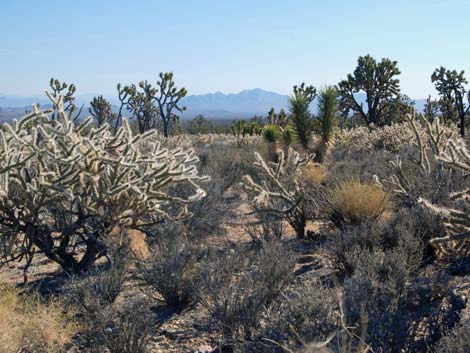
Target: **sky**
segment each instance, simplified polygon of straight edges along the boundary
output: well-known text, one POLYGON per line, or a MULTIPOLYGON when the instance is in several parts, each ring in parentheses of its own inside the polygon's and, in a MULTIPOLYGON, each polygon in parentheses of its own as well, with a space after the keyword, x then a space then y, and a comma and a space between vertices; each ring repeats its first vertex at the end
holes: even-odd
POLYGON ((423 98, 430 94, 436 96, 429 75, 439 66, 466 71, 470 80, 470 20, 470 0, 269 0, 172 0, 97 0, 56 1, 50 0, 0 0, 0 94, 29 95, 42 94, 52 76, 77 85, 77 94, 96 93, 115 96, 117 82, 128 84, 146 80, 156 82, 159 72, 173 71, 177 85, 186 87, 191 95, 220 91, 228 94, 246 89, 260 88, 285 94, 290 93, 293 85, 304 82, 320 87, 338 82, 355 69, 358 56, 369 54, 378 59, 385 57, 398 61, 402 91, 413 98, 423 98))

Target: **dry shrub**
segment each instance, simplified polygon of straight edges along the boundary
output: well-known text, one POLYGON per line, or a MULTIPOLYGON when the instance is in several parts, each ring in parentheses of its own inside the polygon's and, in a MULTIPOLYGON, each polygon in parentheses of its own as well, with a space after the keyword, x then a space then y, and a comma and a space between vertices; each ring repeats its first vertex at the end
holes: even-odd
POLYGON ((336 330, 336 319, 334 309, 337 305, 337 295, 334 290, 318 282, 306 281, 306 283, 299 283, 288 289, 279 297, 268 311, 264 327, 260 331, 255 344, 256 352, 276 353, 293 352, 313 352, 320 353, 325 351, 302 349, 316 342, 322 342, 336 330))
POLYGON ((456 327, 449 331, 437 344, 436 353, 465 353, 470 351, 470 335, 468 334, 470 329, 470 321, 465 321, 456 327))
POLYGON ((200 250, 197 246, 188 241, 183 228, 178 226, 169 226, 165 228, 166 235, 159 237, 156 248, 151 257, 139 266, 140 275, 143 281, 157 291, 161 296, 165 304, 175 308, 177 311, 181 311, 196 304, 198 299, 197 294, 201 279, 201 266, 198 261, 200 250))
POLYGON ((110 305, 115 302, 117 298, 122 291, 125 279, 127 273, 127 269, 125 265, 116 261, 114 265, 108 270, 97 269, 94 271, 90 271, 86 277, 78 278, 73 278, 67 290, 67 299, 75 305, 84 309, 88 313, 94 315, 98 311, 102 310, 105 306, 110 305))
POLYGON ((430 352, 429 348, 433 346, 449 328, 454 326, 459 319, 460 313, 465 306, 465 302, 460 295, 453 290, 446 276, 420 277, 415 267, 407 259, 406 249, 400 246, 394 249, 384 252, 375 250, 370 251, 366 250, 359 251, 355 254, 356 266, 353 276, 345 278, 343 285, 345 304, 345 321, 349 327, 356 327, 352 330, 371 346, 371 352, 388 352, 392 353, 411 352, 430 352))
POLYGON ((104 321, 104 342, 100 345, 95 345, 95 348, 98 348, 100 353, 104 345, 111 353, 143 353, 148 352, 147 345, 150 339, 150 334, 152 327, 152 317, 147 309, 149 304, 144 301, 136 300, 135 302, 127 303, 119 312, 115 310, 109 313, 108 322, 104 321))
POLYGON ((225 344, 232 347, 252 340, 260 325, 267 308, 281 295, 288 285, 293 280, 292 273, 294 266, 294 258, 290 250, 286 249, 282 243, 276 242, 264 243, 261 249, 244 249, 240 247, 228 250, 208 262, 203 275, 204 285, 200 300, 212 316, 212 324, 222 332, 225 344))
POLYGON ((317 185, 321 184, 325 181, 327 176, 327 172, 326 168, 318 164, 310 162, 310 163, 306 164, 301 170, 301 176, 302 180, 306 182, 308 184, 312 184, 317 185))
POLYGON ((363 221, 376 219, 381 215, 386 208, 390 206, 390 200, 388 194, 380 187, 374 184, 362 182, 356 179, 351 179, 342 182, 328 192, 327 198, 328 212, 333 223, 340 226, 347 224, 357 224, 363 221))
POLYGON ((2 353, 31 352, 39 353, 40 352, 56 352, 63 348, 70 341, 72 337, 78 330, 78 325, 73 317, 74 313, 70 310, 65 312, 63 303, 58 300, 54 302, 42 302, 38 296, 19 296, 19 292, 15 289, 3 285, 0 289, 0 338, 0 350, 2 353))

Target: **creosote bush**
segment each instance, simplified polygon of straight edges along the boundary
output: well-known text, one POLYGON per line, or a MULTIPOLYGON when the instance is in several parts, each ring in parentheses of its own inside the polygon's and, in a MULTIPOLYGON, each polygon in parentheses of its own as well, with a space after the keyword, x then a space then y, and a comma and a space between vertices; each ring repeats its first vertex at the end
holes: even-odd
POLYGON ((19 352, 32 353, 56 353, 65 347, 71 340, 74 334, 78 331, 80 326, 74 316, 75 312, 70 308, 63 306, 60 300, 43 302, 38 296, 25 294, 21 295, 16 289, 2 285, 0 289, 0 351, 3 353, 15 353, 19 352))
POLYGON ((390 204, 389 195, 379 186, 374 184, 362 182, 355 179, 352 179, 341 182, 327 193, 327 205, 329 215, 332 222, 339 226, 346 224, 354 224, 359 223, 365 220, 373 220, 378 218, 390 204))

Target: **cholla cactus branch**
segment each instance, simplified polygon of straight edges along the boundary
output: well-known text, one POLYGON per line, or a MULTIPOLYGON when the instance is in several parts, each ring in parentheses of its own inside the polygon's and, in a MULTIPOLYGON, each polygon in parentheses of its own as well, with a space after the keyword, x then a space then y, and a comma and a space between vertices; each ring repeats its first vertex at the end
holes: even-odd
MULTIPOLYGON (((417 159, 410 155, 409 154, 409 158, 423 170, 426 174, 430 174, 430 166, 429 159, 427 153, 427 149, 428 145, 423 142, 419 132, 416 126, 414 113, 413 115, 407 114, 407 118, 410 124, 415 135, 416 141, 416 145, 418 148, 418 157, 417 159)), ((433 136, 432 132, 429 136, 433 136)), ((429 127, 427 120, 426 123, 429 127)))
MULTIPOLYGON (((264 180, 259 183, 255 182, 249 174, 244 177, 244 186, 247 191, 254 195, 253 200, 253 206, 257 212, 264 212, 278 215, 286 219, 299 237, 304 237, 306 223, 310 216, 305 209, 306 196, 302 187, 297 179, 300 168, 313 159, 314 155, 309 155, 302 157, 296 152, 292 153, 287 156, 281 150, 279 154, 279 159, 277 163, 272 162, 268 163, 263 159, 259 153, 255 153, 255 161, 254 165, 262 171, 264 180)), ((315 202, 311 199, 311 203, 315 202)))
MULTIPOLYGON (((420 115, 416 116, 414 113, 406 115, 408 124, 414 135, 413 144, 417 148, 418 156, 408 155, 408 159, 417 166, 426 175, 430 175, 431 171, 431 166, 430 159, 431 155, 439 161, 444 162, 443 157, 448 155, 446 153, 454 139, 454 135, 452 131, 441 126, 437 118, 432 122, 427 121, 424 116, 420 115)), ((385 182, 393 187, 395 192, 401 194, 408 195, 412 192, 412 187, 403 169, 401 160, 397 157, 396 161, 390 161, 389 165, 393 173, 391 177, 385 182)))
MULTIPOLYGON (((426 136, 424 137, 420 134, 414 116, 408 116, 409 123, 415 134, 418 151, 418 158, 410 158, 413 162, 417 164, 423 172, 428 175, 432 172, 431 165, 429 161, 431 154, 439 164, 463 172, 464 176, 468 176, 470 172, 470 155, 464 142, 460 139, 454 136, 453 132, 442 128, 437 120, 431 123, 421 116, 419 117, 421 124, 425 126, 426 136)), ((430 240, 429 244, 442 254, 447 254, 458 252, 464 243, 470 241, 470 218, 467 211, 449 207, 437 206, 427 200, 422 198, 418 198, 418 202, 424 207, 439 215, 443 218, 445 227, 448 235, 444 237, 435 238, 430 240)), ((397 161, 389 162, 394 173, 388 182, 396 187, 395 192, 409 195, 412 187, 405 175, 401 166, 401 162, 398 158, 397 161)), ((468 204, 470 200, 470 188, 448 194, 448 201, 468 204)))
MULTIPOLYGON (((394 187, 394 192, 400 194, 408 194, 412 186, 411 185, 403 170, 402 165, 402 161, 398 158, 394 161, 390 161, 389 163, 393 173, 388 181, 388 183, 394 187)), ((379 182, 378 184, 382 186, 379 182)))
POLYGON ((180 149, 170 150, 162 147, 158 141, 154 130, 141 135, 134 135, 126 119, 114 136, 106 124, 98 128, 93 126, 91 117, 76 125, 65 109, 62 95, 57 98, 48 93, 55 111, 41 111, 36 107, 19 122, 15 121, 12 125, 4 124, 0 132, 0 226, 11 238, 3 240, 9 243, 24 237, 67 270, 75 272, 87 269, 104 251, 101 240, 112 227, 119 224, 129 227, 158 222, 163 218, 181 218, 190 216, 187 205, 204 197, 205 193, 197 183, 207 178, 199 176, 196 166, 198 159, 193 150, 184 151, 180 149), (169 186, 186 183, 194 192, 188 197, 182 197, 169 193, 169 186), (79 260, 74 255, 75 247, 71 241, 72 235, 86 244, 85 255, 79 260), (50 114, 54 114, 55 120, 49 120, 50 114))
POLYGON ((442 163, 446 165, 460 170, 465 173, 467 177, 470 173, 470 154, 467 149, 463 141, 450 141, 447 149, 438 156, 438 160, 442 163))

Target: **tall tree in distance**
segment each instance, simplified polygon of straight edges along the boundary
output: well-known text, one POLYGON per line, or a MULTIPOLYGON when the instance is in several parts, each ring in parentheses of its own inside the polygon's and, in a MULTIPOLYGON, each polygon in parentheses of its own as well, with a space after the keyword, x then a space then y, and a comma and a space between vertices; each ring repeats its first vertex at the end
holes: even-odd
POLYGON ((358 57, 357 66, 353 74, 348 74, 347 79, 340 82, 338 86, 340 97, 340 108, 344 111, 352 111, 358 113, 363 119, 367 126, 373 125, 378 126, 383 125, 384 121, 385 110, 390 102, 399 98, 400 91, 399 80, 395 77, 400 74, 396 61, 384 58, 379 62, 369 55, 358 57), (366 110, 354 95, 360 92, 365 93, 367 106, 366 110))
POLYGON ((113 113, 111 104, 101 95, 97 97, 94 97, 90 104, 89 113, 93 116, 99 128, 105 124, 109 124, 111 126, 116 118, 116 114, 113 113))
POLYGON ((300 94, 301 95, 305 97, 305 99, 308 103, 309 104, 315 99, 317 92, 316 88, 312 85, 306 85, 303 81, 300 86, 294 85, 296 86, 293 86, 294 95, 300 94))
POLYGON ((465 137, 465 119, 468 114, 470 107, 470 91, 467 91, 464 85, 469 83, 464 76, 464 71, 457 72, 456 70, 448 70, 441 66, 433 72, 431 79, 440 95, 442 100, 446 103, 448 110, 441 113, 445 114, 449 114, 453 111, 457 112, 461 136, 465 137))
POLYGON ((170 125, 180 121, 176 112, 183 112, 186 108, 179 105, 181 99, 185 97, 188 91, 184 88, 177 88, 173 79, 173 74, 171 73, 159 73, 159 79, 155 87, 146 81, 141 81, 138 86, 133 84, 129 86, 122 86, 118 84, 118 93, 121 104, 120 113, 118 117, 120 122, 122 115, 122 108, 126 107, 128 111, 132 113, 133 117, 137 119, 140 133, 156 128, 160 119, 165 138, 169 137, 170 133, 170 125))
POLYGON ((127 86, 117 85, 118 95, 121 102, 121 108, 120 108, 115 130, 117 130, 118 126, 121 122, 122 118, 122 108, 126 107, 127 111, 133 115, 131 117, 137 121, 139 132, 142 133, 157 127, 158 112, 158 108, 153 104, 152 99, 153 95, 156 94, 156 89, 145 81, 141 81, 138 87, 134 84, 127 86))
POLYGON ((212 122, 207 119, 201 114, 195 116, 195 118, 191 120, 188 124, 187 129, 188 133, 193 135, 198 134, 205 134, 212 133, 213 127, 213 126, 212 122))
POLYGON ((382 125, 390 125, 393 123, 400 123, 406 121, 406 114, 412 113, 415 108, 415 101, 413 100, 405 94, 400 93, 396 98, 388 102, 385 106, 383 110, 383 117, 381 121, 382 125))
POLYGON ((187 90, 184 88, 176 88, 173 77, 173 73, 169 72, 167 73, 160 73, 159 76, 160 80, 157 81, 158 91, 154 98, 158 105, 161 121, 162 119, 164 136, 168 138, 170 124, 179 120, 179 116, 175 114, 175 111, 182 112, 187 109, 184 107, 179 107, 179 101, 187 95, 187 90))
POLYGON ((284 109, 280 109, 279 113, 276 113, 274 108, 272 107, 269 111, 268 113, 267 120, 269 124, 278 126, 283 127, 288 125, 289 123, 289 118, 284 109))
POLYGON ((310 103, 316 98, 316 90, 314 86, 306 86, 304 82, 299 86, 294 86, 294 92, 289 101, 290 119, 295 130, 298 141, 305 150, 309 151, 313 128, 312 116, 309 110, 310 103))
MULTIPOLYGON (((64 112, 68 113, 72 116, 77 109, 75 101, 76 86, 72 83, 70 84, 62 82, 55 78, 51 78, 49 83, 50 89, 50 93, 53 98, 58 99, 61 95, 63 98, 64 108, 64 112)), ((83 104, 82 107, 78 110, 77 114, 73 118, 73 120, 76 121, 80 115, 83 108, 83 104)), ((51 115, 51 120, 55 120, 56 116, 55 112, 51 115)))
POLYGON ((432 99, 430 94, 426 99, 426 103, 424 105, 424 110, 423 112, 424 116, 427 120, 431 122, 435 120, 439 115, 440 111, 440 104, 439 100, 432 99))

